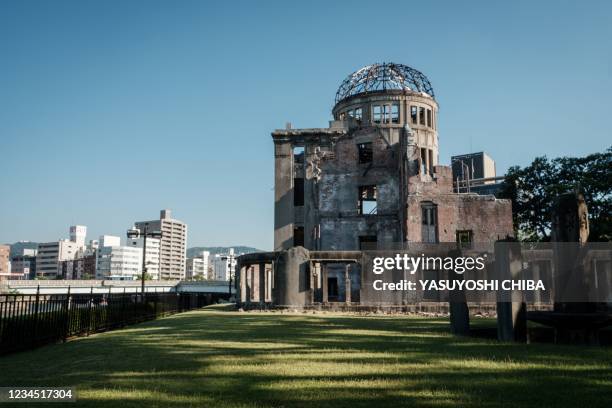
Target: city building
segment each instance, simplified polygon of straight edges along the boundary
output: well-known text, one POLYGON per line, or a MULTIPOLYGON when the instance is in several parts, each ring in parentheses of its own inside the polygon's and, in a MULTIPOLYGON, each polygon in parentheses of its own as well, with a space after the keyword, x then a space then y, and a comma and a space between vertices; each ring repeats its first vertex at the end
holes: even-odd
MULTIPOLYGON (((97 242, 97 249, 98 249, 102 247, 107 247, 120 246, 120 237, 116 236, 108 235, 102 235, 97 242)), ((91 245, 96 245, 93 241, 91 245)))
POLYGON ((234 275, 236 263, 236 257, 233 248, 230 248, 228 254, 215 254, 213 261, 213 280, 229 281, 232 276, 234 275))
POLYGON ((87 226, 76 225, 70 227, 70 241, 74 242, 76 243, 78 247, 83 248, 86 246, 86 238, 87 226))
POLYGON ((38 244, 38 252, 36 258, 36 277, 42 279, 53 279, 70 277, 75 276, 74 267, 72 263, 78 257, 80 252, 85 249, 86 232, 87 230, 86 226, 75 225, 69 227, 69 240, 64 239, 57 241, 38 244))
MULTIPOLYGON (((294 129, 290 126, 273 132, 275 179, 274 252, 241 255, 236 274, 240 296, 239 303, 248 306, 251 302, 296 307, 311 305, 326 305, 331 302, 376 305, 382 302, 366 283, 371 276, 365 276, 357 261, 364 250, 390 250, 424 244, 450 243, 454 247, 471 243, 490 243, 513 235, 511 202, 490 196, 454 193, 452 167, 439 164, 438 106, 431 83, 422 72, 402 64, 383 63, 366 66, 350 74, 339 86, 332 111, 333 119, 327 128, 294 129)), ((407 301, 396 296, 390 303, 407 301)))
POLYGON ((8 280, 11 274, 10 253, 10 245, 0 245, 0 280, 8 280))
POLYGON ((503 185, 503 177, 497 177, 495 163, 491 157, 484 152, 477 152, 468 154, 453 156, 451 158, 451 164, 454 187, 454 192, 463 193, 474 193, 482 195, 496 195, 503 185))
MULTIPOLYGON (((160 279, 160 246, 161 244, 160 239, 154 238, 147 238, 146 245, 146 252, 145 256, 146 272, 150 279, 155 280, 160 279)), ((143 249, 143 243, 144 239, 141 237, 139 238, 128 238, 126 245, 132 247, 143 249)))
POLYGON ((36 276, 36 260, 37 250, 28 248, 22 248, 22 250, 11 258, 11 274, 20 277, 15 279, 34 279, 36 276))
POLYGON ((190 280, 196 280, 209 279, 209 269, 213 270, 210 264, 210 251, 203 251, 199 257, 189 258, 186 261, 186 275, 185 279, 190 280))
POLYGON ((122 279, 135 280, 141 278, 142 264, 142 248, 127 246, 121 246, 119 237, 105 235, 100 237, 99 246, 96 251, 96 279, 122 279))
POLYGON ((63 277, 62 272, 63 268, 60 263, 64 261, 74 260, 79 249, 79 245, 75 242, 67 240, 58 241, 43 243, 39 243, 36 259, 36 277, 42 279, 54 279, 63 277))
POLYGON ((159 268, 160 274, 160 279, 185 279, 186 263, 187 225, 184 223, 171 217, 171 212, 168 208, 160 212, 160 219, 156 220, 136 222, 135 227, 143 232, 146 226, 148 231, 162 231, 162 236, 160 246, 160 264, 159 268))

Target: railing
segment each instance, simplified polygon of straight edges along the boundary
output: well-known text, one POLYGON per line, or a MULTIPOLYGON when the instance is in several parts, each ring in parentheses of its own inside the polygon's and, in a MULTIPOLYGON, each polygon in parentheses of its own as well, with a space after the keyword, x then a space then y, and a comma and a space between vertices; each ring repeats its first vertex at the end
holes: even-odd
POLYGON ((142 293, 72 294, 63 294, 45 295, 41 294, 33 295, 7 294, 0 295, 0 355, 22 350, 27 350, 43 345, 66 340, 72 337, 82 336, 123 327, 127 325, 205 306, 216 300, 217 296, 209 294, 185 293, 146 293, 143 300, 142 293))

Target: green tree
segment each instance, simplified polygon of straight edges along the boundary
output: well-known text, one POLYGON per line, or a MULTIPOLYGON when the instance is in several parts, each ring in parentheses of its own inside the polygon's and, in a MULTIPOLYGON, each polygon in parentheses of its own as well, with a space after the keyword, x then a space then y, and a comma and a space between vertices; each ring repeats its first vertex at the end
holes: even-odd
POLYGON ((604 152, 592 154, 582 157, 563 157, 550 160, 545 157, 538 157, 528 166, 523 168, 516 166, 510 168, 505 178, 504 186, 500 194, 500 198, 507 198, 512 200, 514 228, 520 241, 546 241, 550 239, 551 210, 557 196, 565 192, 578 191, 583 192, 589 212, 590 241, 612 241, 612 146, 604 152))

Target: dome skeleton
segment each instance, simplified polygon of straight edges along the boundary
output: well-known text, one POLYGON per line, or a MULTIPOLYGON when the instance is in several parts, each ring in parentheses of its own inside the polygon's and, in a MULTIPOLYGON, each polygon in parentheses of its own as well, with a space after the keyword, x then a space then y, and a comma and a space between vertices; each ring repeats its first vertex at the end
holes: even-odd
POLYGON ((434 92, 430 82, 424 74, 417 70, 402 64, 386 63, 369 65, 362 68, 349 75, 341 84, 336 93, 335 102, 336 104, 343 100, 357 95, 375 92, 383 92, 389 90, 397 90, 417 92, 423 92, 434 98, 434 92))

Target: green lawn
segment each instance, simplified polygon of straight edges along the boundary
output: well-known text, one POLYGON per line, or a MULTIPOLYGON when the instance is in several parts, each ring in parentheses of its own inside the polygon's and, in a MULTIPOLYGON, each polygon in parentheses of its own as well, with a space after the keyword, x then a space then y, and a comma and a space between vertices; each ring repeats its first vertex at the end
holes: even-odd
POLYGON ((211 307, 69 342, 0 358, 0 386, 77 386, 80 406, 147 407, 175 407, 194 406, 217 407, 312 407, 461 406, 612 407, 612 348, 509 344, 480 339, 451 337, 448 333, 448 321, 444 319, 388 316, 364 316, 320 314, 242 313, 211 307))

